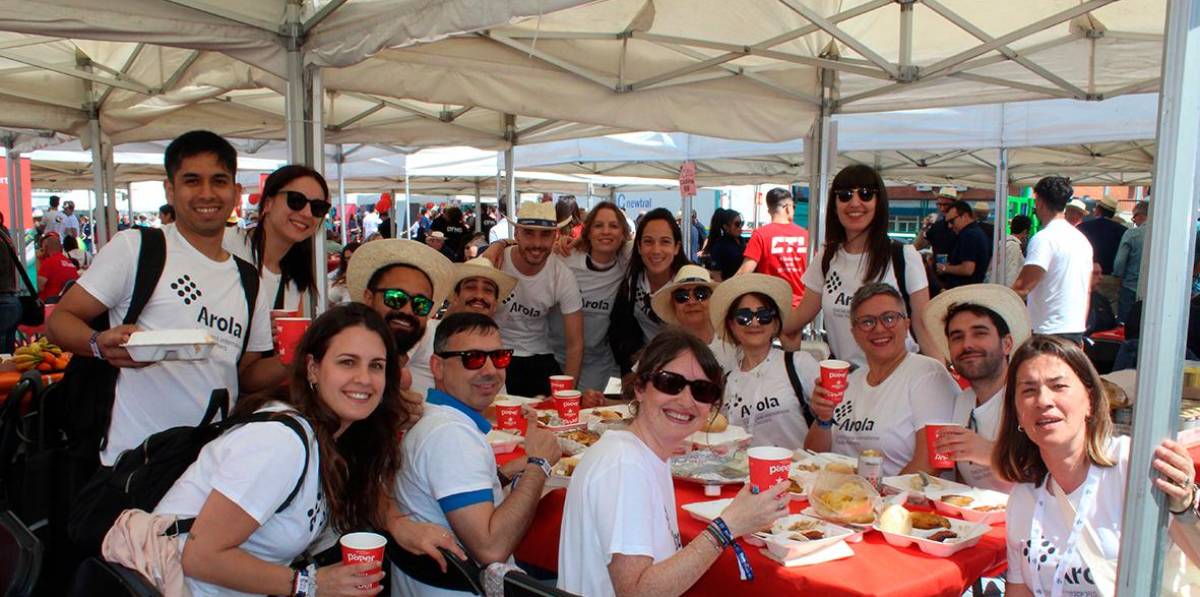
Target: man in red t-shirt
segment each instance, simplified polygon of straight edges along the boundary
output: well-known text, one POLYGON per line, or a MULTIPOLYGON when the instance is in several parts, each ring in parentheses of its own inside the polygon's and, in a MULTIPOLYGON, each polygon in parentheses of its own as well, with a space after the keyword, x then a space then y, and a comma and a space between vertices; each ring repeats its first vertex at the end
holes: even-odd
POLYGON ((57 301, 62 292, 64 286, 67 282, 78 279, 79 274, 75 265, 62 251, 61 243, 56 233, 49 233, 43 236, 41 250, 42 256, 37 269, 39 293, 39 298, 48 303, 57 301))
POLYGON ((790 192, 783 188, 774 188, 767 193, 766 201, 772 221, 754 231, 744 251, 744 260, 737 273, 754 272, 777 276, 788 282, 792 288, 792 307, 797 307, 805 291, 801 278, 807 266, 808 234, 805 229, 793 223, 795 204, 790 192))

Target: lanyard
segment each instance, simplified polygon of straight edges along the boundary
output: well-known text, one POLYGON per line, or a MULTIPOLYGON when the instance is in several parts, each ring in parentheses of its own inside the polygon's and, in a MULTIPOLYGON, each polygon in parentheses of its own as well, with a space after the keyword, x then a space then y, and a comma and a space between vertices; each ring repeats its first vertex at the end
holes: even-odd
MULTIPOLYGON (((1047 559, 1040 564, 1044 566, 1054 565, 1054 574, 1049 595, 1053 597, 1060 597, 1065 583, 1066 568, 1077 552, 1077 545, 1083 528, 1094 505, 1100 476, 1100 468, 1092 465, 1089 469, 1075 518, 1071 525, 1070 533, 1065 542, 1059 544, 1057 554, 1047 553, 1050 548, 1041 548, 1043 538, 1042 519, 1045 509, 1045 504, 1051 491, 1050 483, 1054 480, 1048 475, 1043 488, 1038 493, 1038 497, 1031 521, 1029 537, 1030 541, 1027 560, 1030 565, 1030 570, 1036 572, 1039 568, 1038 549, 1044 549, 1041 556, 1047 559)), ((1047 594, 1039 581, 1028 583, 1035 595, 1039 597, 1047 594)))

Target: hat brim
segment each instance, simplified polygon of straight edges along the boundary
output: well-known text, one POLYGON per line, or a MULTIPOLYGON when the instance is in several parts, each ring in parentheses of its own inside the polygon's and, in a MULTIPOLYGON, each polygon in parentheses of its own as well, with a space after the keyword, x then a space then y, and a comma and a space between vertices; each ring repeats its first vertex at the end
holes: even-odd
POLYGON ((760 293, 770 297, 780 311, 779 318, 781 329, 790 314, 792 302, 791 286, 781 278, 764 274, 752 273, 742 273, 722 282, 715 290, 710 302, 710 321, 717 337, 732 343, 732 339, 728 337, 724 323, 725 316, 731 305, 744 295, 752 293, 760 293))
POLYGON ((528 219, 525 223, 519 222, 520 218, 505 217, 514 226, 531 229, 542 230, 558 230, 570 223, 570 219, 561 220, 556 224, 548 220, 537 220, 536 223, 531 223, 528 219))
POLYGON ((947 337, 945 333, 945 316, 954 305, 966 304, 974 304, 994 311, 1005 321, 1012 337, 1014 349, 1025 341, 1032 333, 1025 302, 1010 288, 995 284, 972 284, 945 291, 930 300, 925 310, 924 322, 934 345, 935 355, 945 362, 951 361, 947 337))
POLYGON ((691 280, 680 283, 671 283, 658 290, 653 296, 651 302, 653 311, 668 325, 680 325, 674 310, 674 306, 671 294, 678 288, 696 286, 705 286, 714 291, 720 285, 717 283, 691 280))
POLYGON ((496 284, 498 291, 497 301, 502 302, 510 296, 518 282, 516 278, 496 268, 467 264, 458 264, 456 268, 456 275, 453 281, 450 291, 455 292, 461 282, 471 278, 485 278, 496 284))
POLYGON ((410 240, 400 239, 382 239, 362 244, 354 253, 347 268, 347 289, 353 301, 362 302, 370 279, 380 269, 394 265, 404 265, 412 267, 424 273, 430 279, 435 310, 440 308, 448 295, 454 279, 454 270, 452 262, 439 252, 425 244, 410 240))

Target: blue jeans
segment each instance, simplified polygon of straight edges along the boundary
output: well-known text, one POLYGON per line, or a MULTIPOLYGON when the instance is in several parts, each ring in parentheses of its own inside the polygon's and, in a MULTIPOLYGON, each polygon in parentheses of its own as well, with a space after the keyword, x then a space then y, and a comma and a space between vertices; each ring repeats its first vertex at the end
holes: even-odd
POLYGON ((14 349, 16 331, 22 313, 20 302, 17 296, 13 294, 0 295, 0 353, 11 354, 14 349))
POLYGON ((1125 323, 1130 312, 1136 300, 1136 292, 1123 286, 1119 289, 1118 298, 1117 318, 1120 323, 1125 323))

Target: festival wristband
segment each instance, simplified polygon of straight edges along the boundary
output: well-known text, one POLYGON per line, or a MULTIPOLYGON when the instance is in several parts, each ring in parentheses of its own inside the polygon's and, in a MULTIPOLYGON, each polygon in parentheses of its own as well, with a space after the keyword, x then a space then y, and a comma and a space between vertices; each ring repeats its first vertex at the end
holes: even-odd
POLYGON ((818 417, 816 420, 818 427, 822 429, 828 429, 833 427, 834 421, 833 419, 823 420, 818 417))
POLYGON ((295 573, 293 580, 293 584, 292 597, 316 597, 317 585, 315 577, 315 564, 311 564, 307 567, 298 569, 295 573))
POLYGON ((94 358, 103 360, 104 358, 100 350, 97 340, 101 332, 94 331, 89 340, 89 345, 93 354, 94 358))
POLYGON ((719 517, 713 520, 713 523, 720 532, 725 544, 732 546, 739 569, 739 578, 743 581, 751 581, 755 578, 752 568, 744 551, 735 541, 729 529, 723 519, 719 517))

